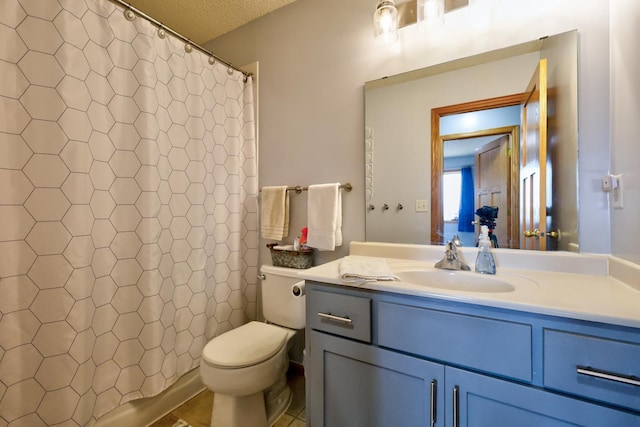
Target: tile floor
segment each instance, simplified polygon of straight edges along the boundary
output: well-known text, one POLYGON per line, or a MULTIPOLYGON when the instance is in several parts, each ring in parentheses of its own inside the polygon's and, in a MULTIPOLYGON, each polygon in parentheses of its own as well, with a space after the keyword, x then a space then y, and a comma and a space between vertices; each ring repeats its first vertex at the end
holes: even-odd
MULTIPOLYGON (((211 412, 214 396, 211 391, 205 390, 156 422, 149 427, 176 427, 185 425, 179 423, 181 420, 193 427, 209 427, 211 420, 211 412)), ((288 374, 288 382, 293 394, 292 403, 284 415, 275 423, 273 427, 305 427, 305 388, 304 375, 291 368, 288 374)))

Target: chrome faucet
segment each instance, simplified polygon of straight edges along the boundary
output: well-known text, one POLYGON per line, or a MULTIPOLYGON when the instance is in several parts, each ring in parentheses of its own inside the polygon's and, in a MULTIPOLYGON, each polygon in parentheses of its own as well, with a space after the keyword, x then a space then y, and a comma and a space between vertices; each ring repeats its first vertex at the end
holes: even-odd
POLYGON ((446 245, 445 255, 442 260, 435 264, 435 268, 445 269, 452 270, 464 270, 469 271, 470 267, 460 259, 457 250, 457 245, 450 240, 446 245))

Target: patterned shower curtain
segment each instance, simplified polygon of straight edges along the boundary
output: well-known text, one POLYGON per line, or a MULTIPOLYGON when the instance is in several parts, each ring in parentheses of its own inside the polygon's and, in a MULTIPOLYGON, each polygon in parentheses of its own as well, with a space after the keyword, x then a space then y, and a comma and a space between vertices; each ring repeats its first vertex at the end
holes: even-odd
POLYGON ((106 0, 1 0, 0 13, 0 426, 91 425, 97 417, 132 399, 156 395, 199 364, 201 349, 210 338, 255 318, 257 275, 257 177, 251 80, 219 63, 211 65, 207 56, 195 50, 188 53, 183 42, 171 37, 160 38, 155 27, 140 17, 128 22, 121 8, 106 0))

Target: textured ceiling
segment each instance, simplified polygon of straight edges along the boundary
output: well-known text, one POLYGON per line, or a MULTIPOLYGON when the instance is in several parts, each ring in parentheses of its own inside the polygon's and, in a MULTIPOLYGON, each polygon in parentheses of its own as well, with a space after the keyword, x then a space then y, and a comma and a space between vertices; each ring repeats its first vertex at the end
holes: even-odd
POLYGON ((170 28, 180 33, 196 43, 201 44, 206 42, 290 3, 296 0, 160 0, 129 0, 128 3, 170 28))

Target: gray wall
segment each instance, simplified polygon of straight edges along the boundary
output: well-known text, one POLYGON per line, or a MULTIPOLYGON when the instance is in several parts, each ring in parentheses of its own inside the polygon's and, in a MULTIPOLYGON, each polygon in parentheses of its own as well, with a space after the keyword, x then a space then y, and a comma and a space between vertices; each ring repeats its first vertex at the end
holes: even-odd
POLYGON ((612 128, 612 172, 616 174, 622 173, 624 182, 624 208, 611 210, 612 234, 612 253, 640 265, 640 184, 640 144, 638 140, 640 133, 640 121, 638 117, 640 110, 640 80, 637 73, 640 68, 640 54, 637 43, 640 38, 640 29, 637 24, 640 20, 640 3, 636 0, 616 0, 612 2, 611 30, 612 110, 611 118, 612 128))
MULTIPOLYGON (((393 46, 381 47, 374 44, 371 25, 375 2, 368 0, 337 1, 299 0, 207 44, 212 51, 238 65, 259 61, 260 73, 259 116, 259 185, 291 185, 351 181, 355 191, 344 195, 344 241, 364 240, 364 117, 363 82, 431 65, 575 29, 580 32, 579 87, 579 184, 581 252, 611 253, 608 197, 601 191, 600 178, 610 169, 610 81, 609 0, 542 0, 534 2, 519 0, 504 1, 489 26, 477 25, 467 7, 447 14, 447 22, 441 31, 428 37, 418 31, 415 25, 400 30, 400 41, 393 46)), ((638 10, 634 0, 625 0, 616 4, 618 21, 628 21, 629 35, 616 31, 622 46, 635 53, 631 46, 637 31, 624 8, 638 10)), ((297 230, 306 224, 306 194, 292 198, 292 240, 297 230)), ((347 244, 335 252, 318 254, 318 263, 348 254, 347 244)), ((612 149, 622 163, 628 146, 616 143, 612 149)), ((631 77, 637 66, 620 71, 631 77)), ((634 213, 626 209, 615 213, 631 217, 634 213)), ((623 68, 624 55, 620 55, 619 64, 613 64, 623 68)), ((638 249, 631 249, 636 255, 625 255, 637 260, 638 249)), ((625 102, 621 101, 615 105, 626 109, 625 102)), ((624 164, 620 168, 634 168, 638 166, 624 164)), ((631 116, 627 127, 634 127, 631 116)), ((269 255, 263 247, 261 256, 269 255)), ((625 95, 625 88, 620 88, 620 94, 625 95)))

